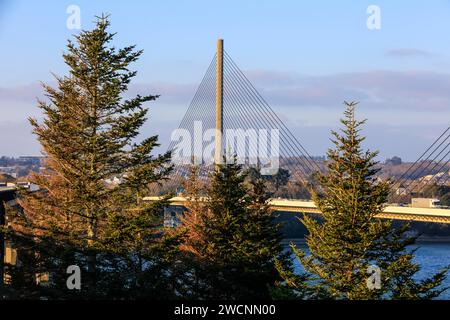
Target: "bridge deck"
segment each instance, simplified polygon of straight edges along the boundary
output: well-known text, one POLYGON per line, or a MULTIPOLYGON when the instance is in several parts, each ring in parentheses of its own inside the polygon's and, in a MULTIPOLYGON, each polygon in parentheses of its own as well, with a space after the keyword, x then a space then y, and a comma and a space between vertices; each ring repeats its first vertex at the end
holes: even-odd
MULTIPOLYGON (((381 214, 377 215, 380 218, 402 220, 427 222, 442 223, 450 223, 450 209, 436 208, 429 208, 407 207, 388 205, 381 214)), ((280 211, 304 213, 313 213, 320 214, 320 211, 313 201, 301 200, 273 199, 269 201, 271 208, 276 211, 280 211)), ((187 198, 181 197, 175 197, 170 199, 171 205, 184 206, 187 198)), ((155 201, 159 199, 159 197, 145 197, 144 201, 155 201)))
POLYGON ((0 193, 6 193, 16 191, 16 188, 14 187, 0 187, 0 193))

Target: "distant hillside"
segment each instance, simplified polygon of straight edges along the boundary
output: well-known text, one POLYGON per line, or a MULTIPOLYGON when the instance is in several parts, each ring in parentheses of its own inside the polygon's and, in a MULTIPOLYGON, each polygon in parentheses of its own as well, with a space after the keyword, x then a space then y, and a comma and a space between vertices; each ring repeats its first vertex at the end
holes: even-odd
MULTIPOLYGON (((442 175, 449 174, 450 168, 450 163, 446 164, 438 165, 434 162, 428 161, 420 161, 408 174, 408 178, 417 179, 429 175, 441 174, 442 175)), ((400 158, 398 162, 388 161, 379 163, 380 170, 379 175, 382 178, 400 178, 404 173, 408 171, 413 164, 412 162, 402 162, 400 158)), ((290 157, 292 158, 285 158, 280 160, 280 167, 288 170, 292 173, 298 171, 298 163, 305 161, 300 158, 290 157)), ((316 165, 323 170, 326 170, 326 162, 323 160, 315 160, 316 165)))
POLYGON ((8 182, 6 183, 12 182, 16 182, 16 179, 13 177, 7 174, 1 173, 0 174, 0 182, 8 182))
MULTIPOLYGON (((416 179, 428 175, 432 175, 436 174, 440 172, 448 172, 450 169, 450 164, 446 164, 445 166, 431 164, 428 162, 423 162, 418 166, 416 166, 417 170, 410 171, 410 173, 414 173, 410 178, 416 179)), ((386 178, 390 177, 395 178, 399 177, 409 169, 412 163, 402 163, 397 165, 385 164, 381 164, 380 176, 386 178)))

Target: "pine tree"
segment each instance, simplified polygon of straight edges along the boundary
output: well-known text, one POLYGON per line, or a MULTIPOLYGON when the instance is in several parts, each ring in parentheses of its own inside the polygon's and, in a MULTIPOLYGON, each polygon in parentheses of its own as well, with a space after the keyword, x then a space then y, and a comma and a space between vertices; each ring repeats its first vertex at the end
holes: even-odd
POLYGON ((208 245, 208 239, 205 235, 205 222, 212 218, 205 202, 206 196, 206 183, 199 178, 200 166, 192 165, 189 169, 189 174, 187 179, 183 184, 184 190, 183 195, 186 199, 185 210, 183 214, 179 216, 180 221, 180 225, 172 231, 174 235, 181 238, 179 257, 182 262, 181 272, 182 276, 179 280, 184 284, 180 290, 180 295, 189 299, 196 299, 208 297, 211 290, 208 283, 203 280, 207 278, 209 267, 200 250, 208 245))
POLYGON ((279 226, 274 223, 274 217, 268 206, 268 197, 264 181, 260 178, 249 186, 245 183, 247 175, 235 160, 231 162, 225 162, 218 166, 217 170, 212 174, 211 183, 206 192, 206 203, 199 206, 199 197, 188 196, 187 212, 181 227, 185 235, 183 245, 190 255, 193 265, 194 281, 190 285, 193 298, 212 299, 269 298, 270 288, 279 278, 275 266, 275 258, 284 259, 280 242, 279 226))
POLYGON ((206 194, 206 186, 199 178, 199 173, 200 167, 193 165, 190 169, 188 178, 184 185, 185 190, 184 195, 187 201, 185 206, 186 210, 180 218, 181 225, 177 232, 182 232, 185 239, 181 246, 181 250, 185 252, 189 252, 196 256, 202 256, 202 254, 196 249, 204 247, 208 244, 203 242, 205 239, 202 234, 205 226, 203 223, 211 218, 209 210, 208 210, 205 202, 206 194))
POLYGON ((408 224, 400 228, 394 228, 391 221, 379 219, 375 216, 382 212, 390 189, 390 181, 380 182, 373 178, 377 171, 376 152, 364 151, 361 145, 365 138, 360 135, 361 126, 366 121, 359 121, 354 118, 355 103, 345 103, 347 107, 342 123, 344 127, 341 133, 332 132, 334 137, 332 141, 335 147, 328 151, 327 174, 318 174, 318 181, 322 191, 313 192, 313 199, 322 213, 321 219, 305 216, 301 221, 307 228, 309 233, 306 239, 310 254, 293 246, 294 252, 298 259, 305 269, 305 274, 295 275, 279 268, 288 285, 294 290, 304 294, 306 289, 309 298, 358 299, 428 299, 438 296, 444 289, 440 287, 447 271, 443 270, 424 280, 418 281, 413 278, 421 267, 413 262, 414 252, 407 247, 415 243, 415 238, 407 236, 408 224), (366 283, 373 280, 368 272, 370 266, 376 266, 381 272, 381 287, 377 288, 366 283))
POLYGON ((21 262, 28 258, 36 260, 33 264, 29 263, 14 267, 17 272, 33 274, 47 272, 51 280, 45 288, 40 287, 39 295, 56 296, 77 295, 66 290, 67 265, 78 265, 82 270, 83 288, 77 297, 114 297, 132 298, 144 295, 164 298, 172 288, 163 281, 164 271, 170 263, 170 256, 176 246, 175 239, 165 236, 162 231, 162 206, 166 204, 165 200, 151 205, 143 202, 142 198, 148 194, 149 186, 165 178, 171 169, 169 164, 170 154, 152 156, 152 150, 158 145, 156 136, 144 139, 140 142, 136 139, 140 129, 147 119, 148 108, 143 107, 144 103, 155 100, 158 96, 153 95, 125 98, 130 83, 137 72, 129 69, 130 65, 138 59, 142 53, 133 46, 117 49, 110 44, 116 35, 108 31, 110 24, 108 17, 103 16, 97 19, 95 28, 75 36, 75 42, 68 41, 67 52, 62 56, 71 73, 63 77, 56 77, 57 87, 44 86, 48 101, 39 101, 39 107, 44 113, 44 120, 41 124, 35 119, 29 119, 46 156, 45 170, 31 175, 31 182, 40 186, 40 192, 23 193, 20 203, 24 211, 11 218, 11 238, 17 247, 28 251, 18 255, 21 262), (112 177, 117 177, 123 181, 118 186, 107 182, 112 177))

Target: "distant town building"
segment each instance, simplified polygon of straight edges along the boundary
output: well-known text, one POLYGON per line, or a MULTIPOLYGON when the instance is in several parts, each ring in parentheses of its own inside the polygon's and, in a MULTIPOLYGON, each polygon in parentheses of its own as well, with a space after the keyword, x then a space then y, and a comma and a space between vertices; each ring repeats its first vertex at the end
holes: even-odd
POLYGON ((115 186, 119 185, 123 183, 123 178, 115 176, 104 180, 107 185, 111 185, 115 186))
POLYGON ((401 196, 406 196, 407 194, 407 188, 402 184, 400 184, 395 191, 395 194, 401 196))

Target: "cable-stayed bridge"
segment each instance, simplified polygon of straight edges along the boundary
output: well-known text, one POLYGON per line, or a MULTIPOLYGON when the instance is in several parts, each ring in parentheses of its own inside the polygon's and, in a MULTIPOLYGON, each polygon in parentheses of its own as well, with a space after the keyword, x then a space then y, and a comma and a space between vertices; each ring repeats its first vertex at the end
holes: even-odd
POLYGON ((449 186, 450 178, 450 127, 448 127, 403 174, 402 176, 395 181, 394 185, 396 186, 397 194, 392 197, 393 201, 400 201, 405 194, 413 194, 418 195, 429 194, 432 188, 437 185, 442 186, 449 186))
MULTIPOLYGON (((450 224, 450 209, 434 208, 422 208, 387 205, 382 213, 381 213, 376 216, 379 218, 412 221, 441 223, 450 224)), ((299 213, 310 214, 319 214, 321 213, 313 201, 289 199, 271 199, 269 202, 270 207, 273 211, 299 213)), ((186 197, 178 196, 170 199, 171 209, 169 212, 173 216, 182 213, 187 201, 186 197)), ((153 202, 158 200, 161 198, 154 196, 144 198, 145 201, 153 202)))
MULTIPOLYGON (((238 160, 245 166, 257 168, 263 174, 272 175, 280 168, 288 168, 291 180, 304 187, 314 184, 313 173, 324 170, 324 163, 314 160, 297 137, 293 134, 251 83, 223 47, 223 40, 218 39, 217 50, 177 130, 174 131, 169 148, 172 152, 175 168, 171 178, 172 186, 176 188, 181 186, 188 174, 190 165, 195 164, 200 168, 200 177, 205 177, 215 168, 215 164, 236 155, 238 160)), ((450 126, 401 176, 393 181, 393 191, 388 205, 379 217, 384 218, 444 223, 450 223, 450 208, 419 208, 404 204, 406 199, 410 200, 410 196, 423 196, 435 185, 446 185, 450 177, 450 126)), ((280 211, 311 213, 320 213, 312 201, 280 198, 270 200, 272 209, 280 211)), ((183 196, 171 199, 173 206, 183 206, 186 200, 183 196)), ((145 199, 152 202, 158 198, 154 196, 145 199)))
POLYGON ((173 160, 176 165, 176 170, 174 176, 180 178, 185 176, 187 167, 193 162, 199 165, 206 171, 213 169, 215 163, 221 162, 223 156, 237 155, 238 160, 248 165, 259 166, 262 171, 270 174, 271 170, 275 172, 281 167, 288 165, 298 181, 308 183, 312 173, 320 169, 302 144, 292 133, 250 82, 229 55, 223 48, 223 41, 219 40, 217 53, 213 58, 178 129, 174 131, 169 149, 173 151, 173 160))

